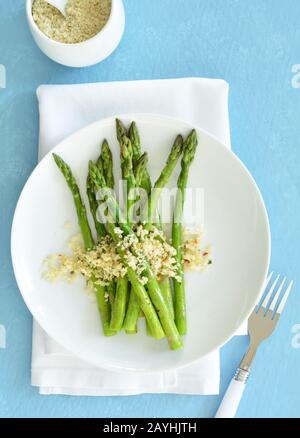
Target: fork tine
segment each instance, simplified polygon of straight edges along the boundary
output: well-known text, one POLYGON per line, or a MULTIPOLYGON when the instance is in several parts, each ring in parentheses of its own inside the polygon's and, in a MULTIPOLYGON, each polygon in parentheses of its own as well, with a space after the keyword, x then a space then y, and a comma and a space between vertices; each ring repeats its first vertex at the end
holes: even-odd
POLYGON ((288 297, 292 287, 293 283, 293 281, 291 281, 284 295, 283 296, 278 308, 276 314, 281 314, 282 312, 288 297))
POLYGON ((268 276, 265 281, 264 288, 265 289, 266 289, 268 285, 271 278, 272 278, 273 272, 273 270, 268 276))
POLYGON ((267 277, 265 280, 263 287, 263 292, 261 297, 255 308, 255 312, 257 312, 261 306, 265 296, 267 287, 273 274, 273 270, 267 277))
POLYGON ((261 304, 260 308, 262 307, 266 309, 267 309, 269 302, 275 288, 280 276, 280 274, 278 274, 271 287, 269 291, 265 297, 262 304, 261 304))
POLYGON ((286 277, 285 276, 281 283, 270 305, 269 310, 272 311, 274 310, 276 305, 281 292, 285 283, 286 279, 286 277))

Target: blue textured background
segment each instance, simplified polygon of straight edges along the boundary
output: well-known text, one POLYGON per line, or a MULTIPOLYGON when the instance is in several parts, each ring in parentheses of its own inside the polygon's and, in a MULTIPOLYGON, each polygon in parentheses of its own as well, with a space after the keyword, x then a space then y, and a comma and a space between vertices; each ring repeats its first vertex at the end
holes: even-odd
POLYGON ((300 62, 300 4, 298 0, 156 0, 125 0, 127 23, 124 37, 117 51, 108 59, 99 65, 88 69, 68 69, 54 63, 44 56, 34 44, 27 27, 24 9, 25 0, 0 1, 0 64, 5 65, 7 73, 7 89, 0 89, 0 261, 0 324, 5 325, 7 332, 7 348, 0 350, 0 417, 119 417, 167 416, 174 417, 212 417, 236 366, 247 345, 246 337, 236 338, 222 349, 222 380, 220 396, 203 397, 198 396, 150 395, 130 397, 83 398, 38 396, 37 389, 30 387, 31 317, 18 291, 12 270, 9 245, 11 221, 18 196, 37 159, 38 117, 35 89, 38 85, 46 83, 74 83, 98 81, 197 76, 224 78, 231 85, 230 108, 233 148, 250 169, 262 191, 269 212, 272 232, 272 268, 285 273, 296 280, 296 285, 288 303, 284 317, 276 333, 259 351, 252 376, 237 415, 248 417, 300 417, 300 350, 291 348, 292 326, 300 321, 300 306, 298 288, 299 272, 300 220, 299 172, 300 90, 291 87, 292 65, 300 62))

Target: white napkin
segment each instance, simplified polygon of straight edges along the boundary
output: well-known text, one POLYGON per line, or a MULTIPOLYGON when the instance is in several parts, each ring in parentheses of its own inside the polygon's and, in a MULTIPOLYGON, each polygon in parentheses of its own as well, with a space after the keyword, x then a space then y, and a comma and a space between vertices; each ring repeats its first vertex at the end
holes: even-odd
MULTIPOLYGON (((228 113, 228 84, 222 80, 195 78, 148 81, 117 82, 76 85, 48 85, 39 87, 37 91, 40 114, 40 132, 39 157, 41 158, 52 148, 67 136, 79 129, 97 120, 114 115, 129 113, 158 113, 182 119, 202 128, 217 137, 221 142, 230 147, 230 135, 228 113)), ((96 368, 84 362, 65 350, 48 336, 34 320, 33 329, 32 372, 32 385, 38 386, 41 394, 98 395, 127 395, 147 393, 218 394, 220 373, 219 351, 214 352, 190 366, 174 371, 146 374, 126 374, 126 380, 122 373, 96 368)), ((239 334, 246 334, 245 326, 239 334)))

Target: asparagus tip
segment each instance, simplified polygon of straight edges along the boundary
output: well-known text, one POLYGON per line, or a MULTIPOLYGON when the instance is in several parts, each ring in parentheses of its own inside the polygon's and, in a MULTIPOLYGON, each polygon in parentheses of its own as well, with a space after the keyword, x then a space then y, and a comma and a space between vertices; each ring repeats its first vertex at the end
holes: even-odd
POLYGON ((89 160, 88 169, 89 167, 89 172, 93 172, 94 171, 96 166, 95 165, 93 161, 91 160, 89 160))
POLYGON ((129 128, 129 132, 131 133, 135 131, 136 131, 137 128, 136 123, 135 121, 132 121, 129 128))
POLYGON ((101 155, 102 159, 109 160, 111 155, 111 154, 108 142, 105 138, 102 144, 101 153, 101 155))
POLYGON ((58 162, 59 160, 60 162, 60 158, 57 154, 53 153, 52 152, 53 159, 54 159, 57 164, 58 162))

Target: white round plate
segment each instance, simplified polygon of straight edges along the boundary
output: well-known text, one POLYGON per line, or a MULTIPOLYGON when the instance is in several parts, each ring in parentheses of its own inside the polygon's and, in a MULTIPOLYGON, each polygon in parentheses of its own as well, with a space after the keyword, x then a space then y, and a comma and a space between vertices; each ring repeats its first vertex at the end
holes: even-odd
MULTIPOLYGON (((121 333, 117 336, 107 338, 103 336, 96 304, 86 292, 84 282, 80 279, 71 285, 61 280, 50 284, 41 277, 43 260, 50 254, 66 250, 66 244, 69 238, 78 232, 77 221, 70 192, 50 153, 39 163, 24 187, 16 209, 12 232, 12 256, 14 269, 19 288, 28 307, 35 319, 53 339, 80 358, 99 367, 127 371, 160 371, 188 365, 216 349, 228 340, 248 317, 260 295, 269 266, 270 236, 267 214, 261 195, 252 177, 238 158, 217 140, 198 128, 199 144, 195 160, 190 170, 189 187, 204 189, 205 244, 211 244, 213 249, 213 263, 206 272, 186 274, 188 333, 184 340, 184 349, 180 351, 169 351, 166 340, 157 341, 146 336, 143 326, 137 336, 121 333), (72 229, 67 229, 64 225, 69 220, 72 224, 72 229)), ((101 141, 107 138, 113 150, 115 173, 119 179, 119 148, 115 134, 115 119, 109 118, 95 123, 69 137, 53 150, 69 163, 78 181, 85 200, 85 186, 88 160, 97 158, 101 141)), ((149 171, 154 180, 159 174, 176 134, 186 135, 192 127, 187 123, 158 115, 127 115, 120 118, 126 123, 136 119, 145 150, 149 152, 149 171)), ((179 166, 169 185, 175 187, 179 166)))

